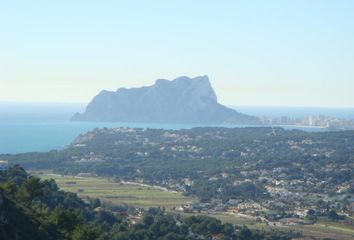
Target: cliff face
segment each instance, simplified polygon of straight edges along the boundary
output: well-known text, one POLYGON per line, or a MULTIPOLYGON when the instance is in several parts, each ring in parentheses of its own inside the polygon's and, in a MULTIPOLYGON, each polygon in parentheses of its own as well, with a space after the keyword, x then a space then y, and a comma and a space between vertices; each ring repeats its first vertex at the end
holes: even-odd
POLYGON ((126 89, 122 87, 115 92, 109 91, 102 91, 88 104, 86 111, 82 114, 76 113, 71 120, 80 121, 108 121, 131 122, 177 123, 214 124, 260 124, 257 118, 242 114, 236 111, 221 105, 217 102, 217 98, 207 76, 195 77, 197 78, 180 77, 170 81, 162 79, 157 80, 154 85, 146 87, 126 89))

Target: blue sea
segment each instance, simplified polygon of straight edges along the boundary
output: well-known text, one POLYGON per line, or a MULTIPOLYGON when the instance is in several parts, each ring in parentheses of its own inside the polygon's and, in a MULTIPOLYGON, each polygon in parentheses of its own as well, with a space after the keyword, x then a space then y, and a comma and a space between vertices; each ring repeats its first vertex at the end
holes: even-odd
MULTIPOLYGON (((11 153, 36 152, 42 152, 51 150, 64 148, 68 145, 80 134, 98 128, 109 127, 135 127, 142 128, 185 129, 201 126, 202 125, 176 124, 119 123, 87 122, 71 122, 70 118, 74 113, 84 111, 85 104, 78 104, 38 103, 0 103, 0 154, 11 153)), ((354 109, 346 109, 292 108, 260 107, 251 107, 239 106, 235 107, 238 111, 256 116, 282 116, 299 117, 320 114, 349 119, 354 119, 354 109)), ((310 131, 321 131, 317 128, 312 128, 290 127, 310 131)))

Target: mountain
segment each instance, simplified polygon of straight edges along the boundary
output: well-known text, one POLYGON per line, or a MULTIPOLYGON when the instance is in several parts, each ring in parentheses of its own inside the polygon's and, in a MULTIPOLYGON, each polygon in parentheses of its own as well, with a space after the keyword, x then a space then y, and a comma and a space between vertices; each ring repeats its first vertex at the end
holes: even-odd
POLYGON ((163 79, 157 79, 154 85, 145 87, 127 89, 122 87, 116 91, 101 91, 88 105, 85 112, 81 114, 77 113, 71 119, 75 121, 108 121, 131 122, 171 123, 213 124, 258 124, 260 123, 258 118, 246 115, 224 106, 218 103, 216 95, 211 85, 207 76, 202 76, 191 78, 183 76, 175 79, 171 81, 163 79))

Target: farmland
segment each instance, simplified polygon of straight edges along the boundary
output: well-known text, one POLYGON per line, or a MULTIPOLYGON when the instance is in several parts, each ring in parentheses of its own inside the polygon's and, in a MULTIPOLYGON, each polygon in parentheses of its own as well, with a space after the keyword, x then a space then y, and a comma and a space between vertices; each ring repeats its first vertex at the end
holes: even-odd
POLYGON ((110 204, 121 205, 125 204, 145 208, 160 206, 169 209, 194 200, 193 198, 185 197, 180 193, 161 189, 157 187, 149 186, 143 186, 136 184, 117 183, 110 179, 95 177, 82 177, 66 176, 48 173, 37 173, 37 175, 43 179, 54 179, 57 183, 61 190, 76 193, 81 197, 98 198, 102 201, 110 204))
MULTIPOLYGON (((98 177, 80 177, 59 175, 44 171, 34 173, 43 179, 54 179, 57 183, 61 190, 76 193, 83 198, 98 198, 105 203, 113 205, 126 205, 140 207, 146 209, 150 207, 165 207, 168 212, 176 213, 173 208, 189 202, 197 201, 194 198, 183 196, 182 193, 164 190, 156 186, 145 186, 137 184, 117 183, 111 179, 98 177)), ((346 225, 320 221, 313 225, 302 226, 282 227, 275 229, 286 231, 298 231, 308 236, 324 237, 329 236, 332 238, 351 239, 354 233, 352 229, 352 224, 346 225)), ((234 215, 218 213, 202 213, 202 214, 218 218, 224 222, 229 222, 235 224, 243 225, 244 224, 253 229, 270 229, 266 224, 257 222, 252 219, 234 215)), ((182 216, 187 217, 199 214, 186 213, 182 213, 182 216)))

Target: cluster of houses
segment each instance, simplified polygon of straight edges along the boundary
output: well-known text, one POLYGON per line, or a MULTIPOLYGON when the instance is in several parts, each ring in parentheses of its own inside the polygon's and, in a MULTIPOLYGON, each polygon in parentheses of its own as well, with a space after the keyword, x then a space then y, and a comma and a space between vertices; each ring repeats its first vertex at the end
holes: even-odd
MULTIPOLYGON (((353 184, 347 181, 339 184, 333 184, 326 180, 317 176, 307 169, 301 162, 301 157, 325 159, 333 157, 338 150, 326 142, 321 142, 315 138, 305 137, 298 139, 286 138, 275 143, 260 139, 254 139, 249 145, 244 144, 226 149, 221 148, 219 155, 221 160, 229 160, 234 165, 222 170, 216 174, 194 172, 197 177, 213 181, 223 180, 226 185, 237 185, 248 182, 262 184, 271 198, 256 201, 233 199, 224 202, 219 199, 213 199, 208 202, 194 202, 176 208, 177 211, 192 212, 223 212, 235 214, 244 214, 254 217, 264 218, 270 221, 279 221, 285 219, 292 223, 304 220, 308 209, 313 209, 320 213, 329 209, 335 209, 338 213, 354 215, 354 198, 349 191, 353 184), (289 155, 293 152, 298 155, 299 161, 290 162, 273 168, 267 168, 266 157, 277 157, 280 147, 284 153, 289 151, 289 155), (298 175, 292 174, 294 169, 298 171, 298 175), (324 200, 322 205, 317 203, 324 200), (238 166, 235 162, 239 162, 238 166)), ((110 138, 112 148, 134 144, 157 146, 154 150, 158 149, 162 156, 168 156, 172 158, 182 156, 191 160, 196 159, 211 159, 207 146, 201 146, 198 141, 204 139, 218 139, 227 141, 233 138, 222 134, 222 131, 208 131, 189 134, 184 131, 169 131, 153 133, 143 129, 117 128, 115 129, 105 129, 97 130, 77 138, 74 147, 83 147, 98 134, 118 135, 110 138)), ((163 186, 178 191, 185 191, 193 186, 194 179, 186 175, 176 179, 154 180, 153 184, 163 186)), ((349 171, 354 168, 354 163, 334 163, 327 160, 326 164, 316 166, 316 172, 349 171)), ((111 162, 110 157, 89 152, 86 154, 72 157, 76 163, 84 163, 111 162)), ((133 149, 130 157, 134 160, 149 159, 152 155, 146 147, 133 149)), ((137 177, 141 177, 143 170, 137 169, 137 177)), ((277 131, 273 130, 266 134, 277 135, 277 131)))
POLYGON ((245 201, 238 199, 230 199, 224 204, 221 199, 213 199, 209 202, 190 202, 174 208, 174 210, 178 212, 195 213, 215 214, 218 213, 233 215, 238 215, 236 216, 252 219, 257 221, 261 221, 271 226, 289 226, 302 224, 313 224, 315 221, 306 219, 307 210, 295 211, 285 217, 277 216, 279 217, 269 217, 272 215, 276 216, 278 214, 276 212, 268 209, 261 204, 254 201, 249 200, 245 201))

